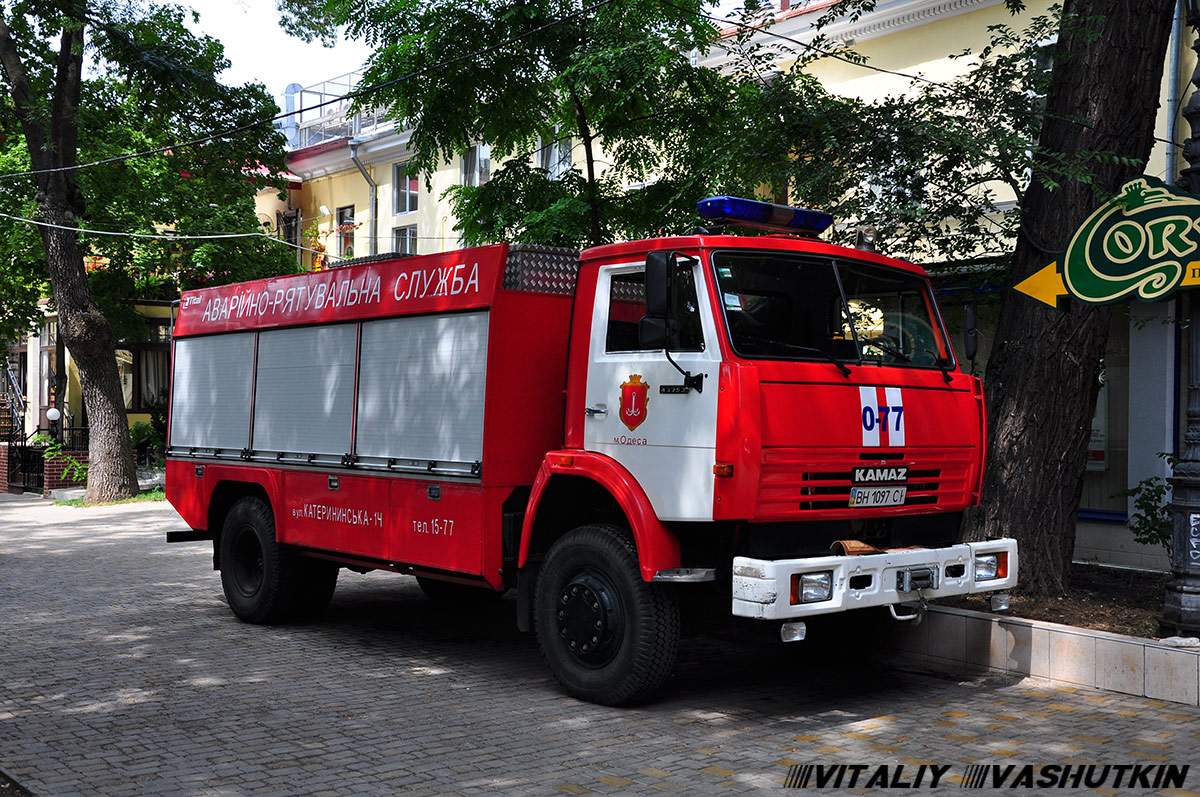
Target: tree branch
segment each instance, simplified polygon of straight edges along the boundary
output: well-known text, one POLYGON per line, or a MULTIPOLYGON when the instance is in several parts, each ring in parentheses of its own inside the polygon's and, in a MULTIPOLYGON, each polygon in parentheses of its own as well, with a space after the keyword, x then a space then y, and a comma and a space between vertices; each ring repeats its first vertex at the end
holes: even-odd
POLYGON ((78 113, 81 90, 85 19, 84 4, 77 0, 70 4, 69 16, 64 20, 56 62, 54 91, 51 101, 51 110, 49 140, 50 149, 49 156, 57 167, 68 169, 47 175, 49 183, 57 184, 56 193, 76 217, 82 216, 85 208, 83 196, 79 189, 77 174, 70 168, 77 164, 78 124, 78 113))
MULTIPOLYGON (((78 16, 67 18, 60 39, 60 49, 57 57, 55 89, 51 107, 51 137, 56 163, 60 166, 74 166, 77 158, 78 110, 81 91, 81 80, 85 21, 82 16, 80 3, 74 3, 72 9, 78 16)), ((73 186, 75 182, 72 174, 68 183, 73 186)))
POLYGON ((597 245, 603 242, 600 219, 598 193, 597 189, 593 146, 594 136, 590 130, 587 115, 581 100, 572 85, 569 91, 576 115, 581 140, 584 146, 588 193, 588 202, 590 206, 592 245, 597 245))
MULTIPOLYGON (((51 167, 46 148, 47 138, 45 129, 37 120, 31 86, 28 75, 0 7, 0 62, 6 73, 14 102, 16 115, 21 124, 27 143, 32 165, 36 170, 51 167)), ((45 175, 38 175, 39 187, 43 184, 45 175)))

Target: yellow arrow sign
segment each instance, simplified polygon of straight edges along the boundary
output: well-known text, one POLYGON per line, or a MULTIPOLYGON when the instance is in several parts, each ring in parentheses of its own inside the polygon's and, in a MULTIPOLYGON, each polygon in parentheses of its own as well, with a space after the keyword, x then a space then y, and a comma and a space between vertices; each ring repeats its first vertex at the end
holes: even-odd
POLYGON ((1015 286, 1014 289, 1027 295, 1053 308, 1058 309, 1060 298, 1067 296, 1068 292, 1056 261, 1033 274, 1015 286))

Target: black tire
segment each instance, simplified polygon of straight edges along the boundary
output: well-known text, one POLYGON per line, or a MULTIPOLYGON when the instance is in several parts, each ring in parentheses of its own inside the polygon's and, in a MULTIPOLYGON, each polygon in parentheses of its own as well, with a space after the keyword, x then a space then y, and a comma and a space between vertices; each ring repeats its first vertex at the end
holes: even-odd
POLYGON ((220 550, 221 578, 225 595, 232 611, 241 621, 258 624, 271 624, 287 620, 295 607, 297 573, 292 560, 276 541, 273 512, 269 504, 258 497, 243 497, 233 504, 227 516, 221 533, 220 550))
POLYGON ((680 633, 679 607, 671 589, 642 581, 636 549, 627 529, 611 524, 592 524, 575 529, 557 540, 550 548, 540 570, 534 593, 534 625, 541 652, 555 677, 572 696, 603 705, 622 705, 645 700, 667 680, 674 668, 680 633))
POLYGON ((456 606, 468 606, 482 602, 490 602, 501 598, 501 593, 486 587, 480 587, 436 579, 424 576, 415 576, 421 590, 426 597, 436 602, 456 606))
POLYGON ((340 569, 336 563, 322 559, 294 557, 291 564, 296 568, 298 582, 293 615, 295 619, 303 621, 317 618, 324 612, 331 600, 335 590, 340 569))

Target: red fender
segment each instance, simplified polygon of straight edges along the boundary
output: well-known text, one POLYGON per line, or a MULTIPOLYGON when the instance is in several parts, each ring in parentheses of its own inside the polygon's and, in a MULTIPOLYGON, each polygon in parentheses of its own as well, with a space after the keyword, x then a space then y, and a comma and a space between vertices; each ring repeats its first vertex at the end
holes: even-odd
POLYGON ((680 568, 681 554, 678 540, 659 520, 641 486, 627 470, 613 459, 597 453, 581 451, 553 451, 546 454, 534 483, 523 525, 518 563, 521 568, 527 561, 536 515, 545 491, 553 475, 569 475, 583 477, 595 482, 608 491, 616 500, 630 524, 638 554, 642 578, 649 583, 659 570, 680 568))
MULTIPOLYGON (((189 526, 194 529, 216 531, 220 529, 208 529, 208 512, 214 490, 219 483, 226 481, 253 483, 263 487, 276 513, 283 512, 280 497, 282 493, 282 472, 276 469, 230 462, 198 462, 191 460, 167 460, 165 478, 167 499, 189 526), (196 466, 202 466, 203 476, 196 476, 196 466)), ((286 529, 286 524, 279 524, 281 529, 286 529)))

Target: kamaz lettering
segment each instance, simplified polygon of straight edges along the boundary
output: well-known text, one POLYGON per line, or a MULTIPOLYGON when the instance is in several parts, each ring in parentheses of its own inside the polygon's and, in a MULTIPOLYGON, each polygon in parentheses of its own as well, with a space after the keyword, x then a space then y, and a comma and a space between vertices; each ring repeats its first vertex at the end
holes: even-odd
POLYGON ((875 467, 871 468, 854 468, 851 479, 856 483, 885 482, 901 482, 907 479, 908 467, 875 467))

